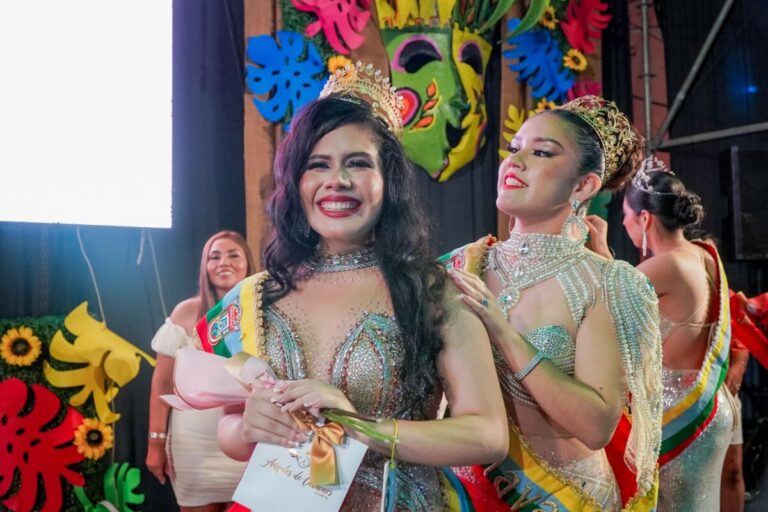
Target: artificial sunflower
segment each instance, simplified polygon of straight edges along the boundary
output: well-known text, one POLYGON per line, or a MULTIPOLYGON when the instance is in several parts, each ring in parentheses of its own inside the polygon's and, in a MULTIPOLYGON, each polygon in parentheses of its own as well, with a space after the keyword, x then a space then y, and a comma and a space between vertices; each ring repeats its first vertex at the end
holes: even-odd
POLYGON ((555 8, 551 6, 547 6, 539 21, 539 23, 545 27, 550 30, 554 30, 559 22, 556 16, 555 8))
POLYGON ((587 67, 588 63, 586 57, 578 50, 572 47, 566 54, 563 58, 563 62, 564 66, 575 71, 579 72, 584 71, 587 67))
POLYGON ((536 108, 533 111, 533 113, 539 113, 548 110, 554 109, 558 106, 552 101, 547 100, 547 98, 543 98, 538 101, 536 108))
POLYGON ((352 61, 348 58, 341 55, 335 55, 330 57, 327 64, 327 68, 331 74, 335 73, 338 69, 343 69, 347 66, 352 67, 353 65, 352 61))
POLYGON ((78 452, 93 460, 100 459, 108 449, 112 448, 113 444, 113 429, 108 425, 101 423, 97 418, 87 418, 76 428, 74 436, 74 444, 77 448, 78 452))
POLYGON ((24 326, 17 328, 10 328, 2 337, 0 348, 0 355, 8 364, 18 366, 30 366, 37 360, 41 353, 41 343, 39 339, 34 333, 31 328, 24 326))

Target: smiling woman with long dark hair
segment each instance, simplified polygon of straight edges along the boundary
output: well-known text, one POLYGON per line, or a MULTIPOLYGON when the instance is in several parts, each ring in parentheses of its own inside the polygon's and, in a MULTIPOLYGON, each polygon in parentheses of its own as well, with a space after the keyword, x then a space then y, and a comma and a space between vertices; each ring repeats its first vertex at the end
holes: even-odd
POLYGON ((277 375, 277 381, 257 386, 246 405, 243 430, 234 434, 250 441, 292 446, 306 438, 289 414, 304 410, 317 415, 331 408, 379 419, 370 426, 384 436, 397 437, 396 450, 391 443, 351 430, 347 433, 370 447, 341 510, 379 511, 384 461, 394 452, 398 460, 397 497, 392 510, 443 511, 449 506, 450 480, 436 466, 492 462, 503 456, 507 442, 506 422, 486 333, 480 321, 457 299, 455 289, 429 251, 428 227, 417 205, 413 170, 396 136, 402 128, 395 93, 366 68, 356 67, 333 76, 322 98, 310 104, 293 121, 291 133, 281 143, 275 163, 275 190, 267 207, 273 230, 264 255, 267 271, 243 282, 224 304, 237 298, 244 311, 249 310, 247 291, 262 299, 256 323, 243 322, 212 346, 206 339, 207 325, 198 327, 204 349, 235 353, 251 342, 250 351, 266 358, 277 375), (438 406, 444 392, 452 417, 437 421, 438 406))

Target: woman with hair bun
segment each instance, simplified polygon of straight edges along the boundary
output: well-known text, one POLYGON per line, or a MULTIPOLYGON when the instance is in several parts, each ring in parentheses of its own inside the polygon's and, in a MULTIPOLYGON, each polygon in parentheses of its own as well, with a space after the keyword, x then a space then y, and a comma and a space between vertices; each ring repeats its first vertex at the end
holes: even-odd
MULTIPOLYGON (((728 285, 718 253, 714 246, 701 241, 689 241, 683 233, 703 220, 704 212, 699 196, 687 190, 683 182, 654 157, 648 157, 625 193, 623 224, 634 245, 640 249, 643 259, 637 268, 647 276, 659 297, 660 327, 662 339, 664 399, 660 464, 659 511, 680 510, 719 511, 720 479, 725 455, 731 439, 734 424, 733 399, 726 386, 721 385, 727 372, 730 338, 728 285)), ((596 251, 610 257, 605 240, 605 222, 591 215, 587 220, 596 251)))

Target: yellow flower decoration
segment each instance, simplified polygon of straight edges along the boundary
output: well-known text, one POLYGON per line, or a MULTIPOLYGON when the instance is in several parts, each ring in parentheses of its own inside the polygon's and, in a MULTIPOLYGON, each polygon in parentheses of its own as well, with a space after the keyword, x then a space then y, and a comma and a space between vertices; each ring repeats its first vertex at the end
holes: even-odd
POLYGON ((353 67, 352 61, 348 58, 341 55, 336 55, 329 58, 327 65, 328 70, 332 74, 336 72, 337 70, 345 68, 347 66, 353 67))
MULTIPOLYGON (((504 121, 504 126, 508 131, 503 131, 502 136, 508 143, 512 141, 514 137, 526 119, 526 114, 524 109, 516 107, 515 105, 509 105, 507 112, 507 117, 504 121)), ((507 157, 509 155, 509 151, 504 147, 499 150, 499 154, 502 159, 507 157)), ((531 112, 528 117, 533 114, 531 112)))
POLYGON ((563 58, 563 62, 564 66, 575 71, 579 72, 583 71, 587 68, 588 64, 586 57, 578 50, 572 47, 566 54, 563 58))
POLYGON ((77 448, 78 452, 88 458, 95 460, 99 459, 104 456, 105 452, 113 447, 113 429, 108 425, 101 423, 97 418, 85 418, 82 424, 77 427, 74 434, 74 444, 77 448))
POLYGON ((547 6, 539 21, 539 23, 545 27, 550 30, 554 30, 559 22, 556 16, 555 8, 551 6, 547 6))
POLYGON ((552 101, 547 100, 547 98, 542 98, 537 104, 536 108, 532 112, 532 114, 537 114, 547 110, 555 109, 558 106, 552 101))
POLYGON ((31 328, 24 326, 17 328, 10 328, 2 337, 0 348, 0 356, 6 363, 16 366, 30 366, 37 360, 41 353, 41 343, 38 337, 35 336, 31 328))

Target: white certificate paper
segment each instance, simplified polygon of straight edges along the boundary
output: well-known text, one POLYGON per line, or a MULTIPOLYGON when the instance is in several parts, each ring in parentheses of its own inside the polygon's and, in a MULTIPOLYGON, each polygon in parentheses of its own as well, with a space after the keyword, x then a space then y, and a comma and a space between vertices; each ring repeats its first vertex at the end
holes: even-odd
POLYGON ((308 512, 338 512, 367 449, 366 445, 347 436, 343 444, 335 447, 338 481, 338 485, 314 486, 310 483, 310 472, 308 455, 310 442, 294 449, 262 443, 256 446, 233 497, 235 502, 249 508, 254 512, 308 512))

